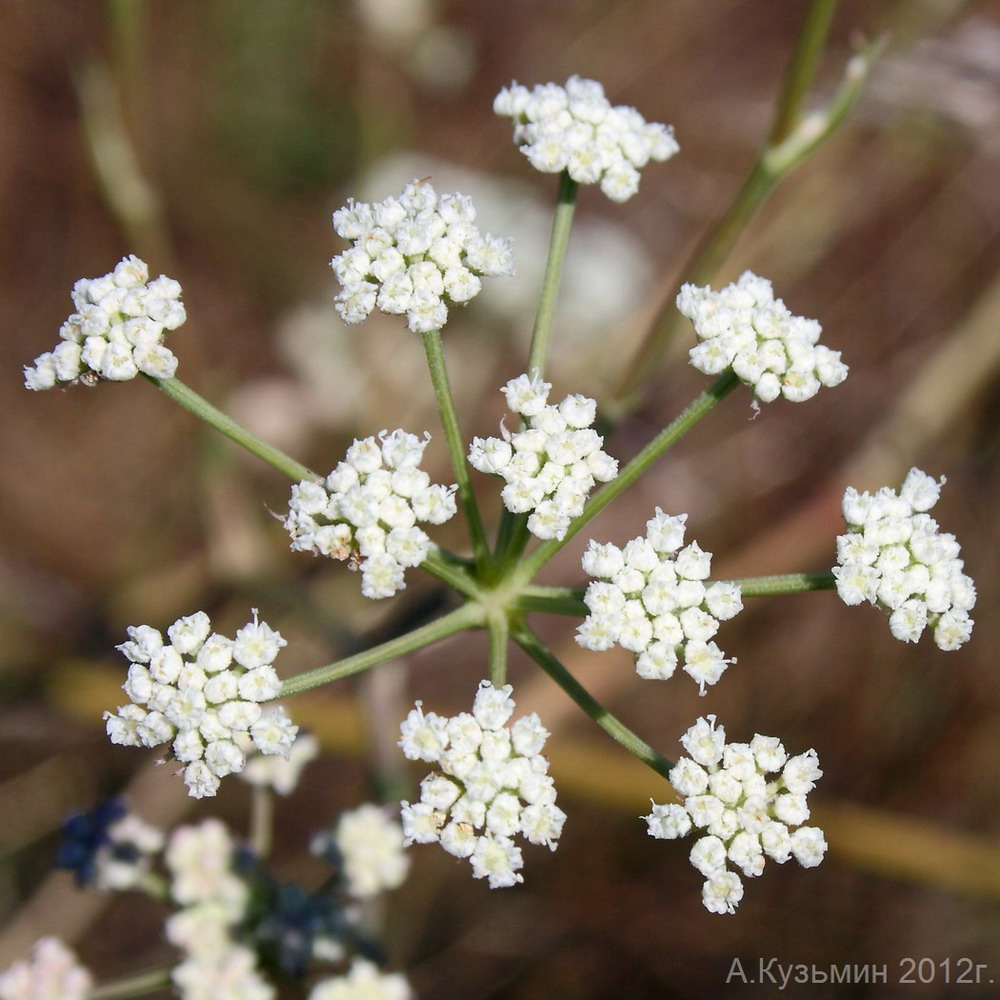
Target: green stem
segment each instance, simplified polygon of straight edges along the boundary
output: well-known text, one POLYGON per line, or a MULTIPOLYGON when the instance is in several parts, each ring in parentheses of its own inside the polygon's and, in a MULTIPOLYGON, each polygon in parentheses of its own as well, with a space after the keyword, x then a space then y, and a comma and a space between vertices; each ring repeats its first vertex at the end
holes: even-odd
POLYGON ((171 898, 170 885, 165 877, 155 872, 147 871, 142 876, 136 888, 142 891, 151 898, 163 903, 168 903, 171 898))
MULTIPOLYGON (((559 186, 539 304, 534 323, 527 367, 529 376, 536 370, 540 377, 544 370, 552 335, 554 315, 575 211, 575 203, 578 186, 565 169, 560 175, 559 186)), ((527 530, 527 515, 518 515, 503 509, 495 550, 497 566, 495 576, 502 576, 505 568, 517 561, 524 549, 529 537, 527 530)))
POLYGON ((466 597, 473 598, 481 596, 481 589, 469 570, 471 563, 437 547, 432 546, 420 567, 433 576, 466 597))
POLYGON ((489 563, 489 552, 483 525, 472 487, 466 459, 466 450, 462 437, 445 364, 441 340, 440 330, 432 330, 422 334, 426 357, 446 442, 458 488, 459 498, 467 520, 476 565, 481 569, 489 563))
POLYGON ((544 543, 522 560, 515 571, 520 579, 526 582, 580 530, 594 517, 641 476, 646 470, 739 384, 739 378, 729 368, 715 383, 697 397, 678 417, 650 442, 620 471, 618 476, 590 498, 581 514, 572 521, 563 539, 552 539, 544 543))
POLYGON ((287 678, 283 683, 278 697, 291 696, 369 669, 378 664, 408 654, 464 629, 483 626, 485 619, 485 614, 480 604, 468 603, 436 620, 391 640, 328 665, 287 678))
POLYGON ((504 508, 498 533, 495 553, 494 578, 501 579, 513 564, 519 560, 531 536, 528 530, 528 513, 515 514, 504 508))
POLYGON ((573 700, 607 733, 628 751, 664 778, 668 778, 673 763, 661 755, 609 712, 580 684, 532 631, 522 624, 512 629, 512 637, 573 700))
POLYGON ((745 181, 721 218, 696 246, 637 353, 604 411, 607 420, 618 421, 635 405, 638 389, 656 366, 674 336, 682 317, 674 307, 681 283, 707 284, 731 251, 750 220, 778 184, 839 127, 856 102, 873 65, 885 44, 880 40, 870 43, 848 62, 839 85, 827 107, 806 116, 800 111, 815 75, 836 0, 813 0, 786 76, 772 129, 745 181))
POLYGON ((164 988, 171 984, 171 969, 167 967, 159 967, 107 982, 94 987, 87 993, 87 1000, 123 1000, 164 988))
POLYGON ((539 612, 580 617, 587 617, 589 610, 583 600, 584 588, 556 587, 529 585, 521 590, 514 604, 518 610, 524 612, 539 612))
POLYGON ((556 210, 554 215, 539 305, 536 315, 529 354, 527 371, 529 375, 536 370, 543 373, 551 339, 554 314, 573 220, 578 185, 564 169, 560 176, 556 210))
MULTIPOLYGON (((738 585, 743 597, 772 596, 836 589, 836 579, 831 571, 810 573, 786 574, 718 581, 738 585)), ((528 585, 521 590, 515 602, 516 609, 523 612, 538 612, 580 617, 587 617, 589 610, 584 602, 585 588, 580 588, 528 585)))
POLYGON ((870 43, 847 63, 839 86, 825 108, 802 117, 795 129, 781 142, 767 147, 761 154, 765 167, 778 181, 794 169, 844 122, 859 97, 873 65, 886 46, 887 38, 880 38, 870 43))
POLYGON ((500 688, 506 683, 508 655, 509 624, 506 613, 501 610, 498 614, 492 615, 487 620, 489 639, 489 670, 488 679, 494 688, 500 688))
POLYGON ((229 438, 295 481, 309 480, 320 481, 319 477, 305 466, 276 448, 258 438, 227 415, 215 407, 188 386, 176 378, 160 379, 149 376, 144 376, 161 390, 167 397, 176 402, 229 438))
POLYGON ((785 80, 774 121, 768 139, 768 144, 773 146, 783 141, 795 128, 799 120, 803 104, 814 80, 825 45, 830 25, 838 0, 813 0, 809 7, 785 76, 785 80))
POLYGON ((724 581, 735 584, 740 587, 741 593, 744 597, 781 595, 836 589, 836 579, 831 571, 811 573, 789 574, 747 578, 724 581))

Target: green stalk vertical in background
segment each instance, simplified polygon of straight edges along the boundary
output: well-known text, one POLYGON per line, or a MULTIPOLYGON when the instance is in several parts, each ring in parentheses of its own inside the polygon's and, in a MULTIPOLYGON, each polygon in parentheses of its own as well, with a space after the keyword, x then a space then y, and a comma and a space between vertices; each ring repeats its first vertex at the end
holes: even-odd
POLYGON ((697 245, 611 399, 605 404, 604 416, 614 423, 635 407, 640 386, 650 376, 672 340, 681 318, 674 305, 681 283, 708 284, 730 252, 753 216, 781 181, 838 128, 856 102, 869 73, 883 46, 882 40, 870 43, 848 62, 836 92, 825 107, 804 115, 803 104, 814 81, 837 0, 813 0, 809 7, 785 80, 770 133, 742 186, 721 218, 697 245))

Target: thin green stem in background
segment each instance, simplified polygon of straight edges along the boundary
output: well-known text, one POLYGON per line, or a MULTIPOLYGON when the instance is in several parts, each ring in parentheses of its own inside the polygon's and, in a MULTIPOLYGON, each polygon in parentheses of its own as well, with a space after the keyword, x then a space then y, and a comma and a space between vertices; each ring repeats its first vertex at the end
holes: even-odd
POLYGON ((125 1000, 171 986, 171 967, 159 967, 153 969, 137 973, 95 986, 87 992, 87 1000, 125 1000))
POLYGON ((162 390, 167 397, 176 402, 254 455, 295 481, 309 480, 320 481, 319 477, 305 466, 273 446, 263 441, 214 406, 177 378, 161 379, 149 376, 143 376, 162 390))
POLYGON ((465 629, 479 627, 485 624, 485 611, 478 603, 467 603, 446 615, 401 636, 328 665, 293 676, 284 681, 278 697, 287 697, 364 671, 379 664, 408 654, 465 629))
POLYGON ((664 778, 668 778, 673 763, 661 755, 609 712, 583 687, 530 629, 522 624, 512 629, 512 637, 572 699, 600 727, 628 751, 664 778))
POLYGON ((836 0, 813 0, 809 7, 795 53, 786 75, 774 122, 767 139, 742 186, 721 218, 696 246, 637 353, 611 399, 604 405, 605 418, 615 423, 634 407, 640 387, 655 369, 675 333, 681 318, 674 305, 682 283, 708 284, 731 251, 750 220, 780 182, 838 128, 856 102, 873 65, 885 45, 881 39, 869 44, 849 61, 837 89, 826 107, 803 116, 802 107, 816 74, 836 0))
POLYGON ((788 574, 738 579, 723 581, 739 586, 741 593, 744 597, 782 595, 824 590, 836 589, 836 579, 831 571, 812 573, 788 574))
POLYGON ((459 497, 467 522, 476 565, 481 569, 488 565, 490 556, 482 521, 470 480, 464 442, 462 438, 444 359, 440 330, 432 330, 422 334, 425 353, 447 446, 458 488, 459 497))
POLYGON ((540 375, 544 372, 552 331, 556 303, 560 286, 575 208, 575 203, 578 185, 564 169, 560 176, 559 186, 538 310, 536 314, 529 354, 527 371, 529 375, 536 369, 540 375))
POLYGON ((773 146, 782 143, 796 127, 801 115, 804 102, 813 84, 826 43, 832 19, 839 0, 813 0, 808 9, 788 68, 767 144, 773 146))
POLYGON ((619 473, 618 477, 605 485, 587 501, 582 514, 571 522, 563 539, 552 539, 544 543, 522 560, 517 569, 518 576, 525 582, 533 578, 540 568, 595 516, 639 478, 646 470, 739 384, 739 378, 729 369, 708 389, 697 397, 678 417, 640 451, 619 473))
POLYGON ((274 793, 270 787, 255 785, 252 790, 249 838, 251 848, 258 859, 262 860, 266 858, 270 852, 273 840, 274 818, 274 793))

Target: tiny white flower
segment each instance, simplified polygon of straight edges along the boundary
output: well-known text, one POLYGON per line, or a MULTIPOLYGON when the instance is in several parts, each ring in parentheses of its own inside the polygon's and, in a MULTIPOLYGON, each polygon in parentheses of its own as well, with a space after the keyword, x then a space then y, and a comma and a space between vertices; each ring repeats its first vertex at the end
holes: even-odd
POLYGON ((663 806, 652 802, 652 812, 644 818, 647 822, 649 835, 659 839, 677 839, 686 835, 691 830, 691 820, 688 812, 682 805, 671 803, 663 806))
POLYGON ((498 838, 481 835, 470 857, 474 878, 488 878, 490 888, 508 887, 524 880, 519 871, 523 863, 521 851, 509 838, 498 838))

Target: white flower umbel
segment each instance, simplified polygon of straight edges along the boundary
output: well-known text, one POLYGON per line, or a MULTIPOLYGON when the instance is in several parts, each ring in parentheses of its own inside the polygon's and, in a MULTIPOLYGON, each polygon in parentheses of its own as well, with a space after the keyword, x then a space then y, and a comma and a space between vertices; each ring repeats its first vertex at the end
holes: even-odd
POLYGON ((185 958, 172 970, 172 979, 184 998, 219 997, 239 997, 243 1000, 272 1000, 277 991, 259 974, 256 952, 236 941, 236 928, 245 918, 252 897, 247 882, 234 871, 235 844, 221 820, 211 818, 198 825, 177 827, 169 839, 164 857, 171 880, 171 896, 182 907, 165 921, 166 938, 185 953, 185 958))
POLYGON ((455 514, 454 486, 431 484, 427 473, 418 467, 430 435, 423 439, 399 429, 392 432, 381 431, 378 440, 374 437, 354 441, 342 460, 322 484, 307 480, 293 486, 289 512, 283 524, 291 537, 291 548, 349 561, 352 569, 361 568, 363 595, 373 599, 388 597, 405 587, 404 568, 418 566, 427 556, 431 541, 417 523, 442 524, 455 514))
POLYGON ((509 276, 515 273, 510 242, 481 232, 475 224, 476 212, 470 197, 458 193, 439 196, 428 181, 412 181, 399 196, 371 204, 351 201, 332 215, 336 233, 353 245, 330 261, 342 289, 335 299, 336 309, 347 324, 359 324, 376 308, 387 314, 406 315, 409 329, 420 334, 442 328, 448 318, 448 305, 464 304, 481 291, 481 277, 509 276))
POLYGON ((937 522, 926 513, 937 503, 944 478, 937 481, 917 468, 911 468, 898 494, 887 486, 872 494, 847 487, 841 508, 850 531, 837 539, 837 565, 833 569, 839 595, 847 605, 856 605, 865 600, 882 608, 889 616, 891 633, 901 641, 916 642, 927 627, 932 630, 935 643, 943 650, 956 650, 970 638, 974 622, 968 614, 977 601, 974 581, 964 573, 959 544, 951 533, 941 533, 937 522))
POLYGON ((548 762, 541 752, 548 735, 535 712, 507 725, 515 707, 510 684, 496 690, 488 681, 481 681, 471 712, 448 718, 424 712, 419 701, 402 724, 399 745, 408 759, 428 761, 440 767, 422 780, 420 802, 402 802, 402 821, 407 844, 437 842, 451 855, 469 859, 475 878, 488 878, 490 888, 511 886, 521 881, 522 854, 514 839, 519 835, 531 843, 555 849, 566 816, 555 803, 556 791, 548 770, 548 762))
POLYGON ((513 513, 531 513, 526 524, 530 532, 541 539, 563 539, 572 519, 582 513, 588 495, 597 482, 608 482, 618 475, 618 463, 601 449, 604 439, 591 427, 596 417, 596 401, 580 395, 569 395, 557 405, 547 404, 551 384, 543 381, 536 370, 531 376, 524 374, 508 382, 503 390, 510 410, 522 416, 523 428, 513 433, 504 428, 502 438, 473 439, 468 456, 469 463, 480 472, 502 476, 506 484, 500 493, 505 507, 513 513))
POLYGON ((345 975, 327 978, 317 982, 308 995, 308 1000, 411 1000, 414 994, 405 976, 398 973, 383 973, 374 963, 357 957, 345 975))
POLYGON ((747 271, 735 282, 717 292, 689 284, 683 285, 676 301, 678 310, 692 321, 700 343, 690 351, 691 365, 706 374, 717 375, 730 367, 761 402, 771 402, 780 395, 793 402, 803 401, 815 395, 821 386, 835 386, 847 378, 848 368, 840 359, 840 353, 818 343, 821 327, 817 321, 792 315, 782 301, 774 298, 771 283, 747 271))
POLYGON ((202 612, 177 620, 168 630, 167 639, 150 626, 128 627, 129 641, 117 647, 131 663, 124 687, 131 704, 119 707, 117 713, 103 713, 111 742, 127 746, 154 746, 171 742, 173 758, 184 764, 183 775, 192 797, 214 796, 224 775, 241 771, 247 760, 240 743, 250 742, 260 753, 287 756, 298 731, 279 706, 266 712, 260 704, 276 698, 282 685, 272 664, 285 640, 265 623, 258 621, 255 610, 253 621, 239 630, 233 640, 211 632, 209 616, 202 612))
POLYGON ((821 829, 801 825, 811 815, 805 798, 822 775, 814 749, 790 758, 777 738, 755 735, 750 743, 726 743, 724 727, 715 725, 715 715, 699 719, 680 740, 689 756, 680 758, 670 772, 670 781, 682 803, 652 804, 652 813, 646 817, 649 835, 659 839, 677 839, 699 829, 703 834, 692 847, 690 860, 705 878, 702 896, 705 907, 713 913, 733 913, 745 890, 736 868, 745 878, 761 875, 767 857, 781 864, 793 857, 804 867, 814 867, 822 861, 827 845, 821 829))
MULTIPOLYGON (((250 896, 248 885, 235 871, 233 866, 236 846, 228 829, 222 821, 216 818, 209 818, 196 825, 178 826, 170 835, 164 855, 165 864, 171 878, 171 897, 182 907, 193 907, 211 904, 224 924, 228 926, 238 923, 244 915, 250 896)), ((176 940, 171 936, 172 942, 189 950, 197 950, 199 942, 197 938, 190 940, 176 940)))
POLYGON ((503 88, 494 100, 494 112, 514 122, 514 140, 533 166, 541 172, 558 173, 565 169, 573 180, 581 184, 599 184, 603 192, 614 202, 624 202, 638 191, 640 172, 649 160, 664 161, 679 151, 671 126, 646 122, 634 107, 611 106, 600 83, 573 75, 563 86, 553 83, 535 86, 532 90, 514 83, 508 88, 503 88))
POLYGON ((43 937, 35 943, 30 958, 16 962, 0 974, 0 1000, 85 1000, 92 985, 92 976, 77 960, 73 952, 56 937, 43 937))
POLYGON ((370 898, 383 891, 396 888, 402 884, 408 874, 410 859, 405 851, 404 834, 398 820, 389 816, 383 807, 367 803, 341 815, 332 831, 319 833, 312 840, 311 851, 324 857, 333 852, 338 857, 344 878, 346 891, 355 898, 370 898))
POLYGON ((149 282, 147 264, 135 256, 125 257, 110 273, 98 278, 77 280, 71 295, 76 309, 63 324, 59 332, 61 340, 56 348, 39 356, 32 367, 24 369, 25 387, 40 390, 79 382, 90 386, 101 380, 121 381, 131 379, 142 373, 158 378, 171 378, 176 371, 177 359, 162 342, 164 334, 179 327, 186 319, 179 282, 162 275, 149 282))
POLYGON ((646 536, 630 540, 623 548, 591 541, 582 561, 583 569, 596 580, 589 584, 583 599, 591 613, 577 629, 576 642, 585 648, 601 652, 617 644, 633 653, 638 675, 648 679, 668 679, 679 664, 698 683, 701 693, 717 681, 734 658, 727 658, 712 640, 721 621, 734 617, 743 607, 739 586, 724 582, 708 583, 712 555, 694 542, 683 546, 686 514, 668 516, 658 507, 654 517, 647 522, 646 536))

